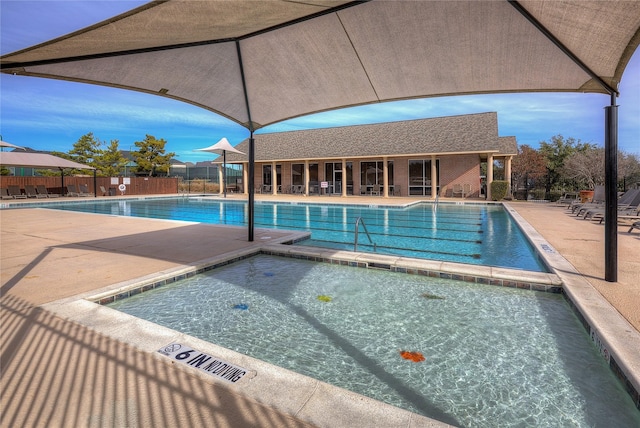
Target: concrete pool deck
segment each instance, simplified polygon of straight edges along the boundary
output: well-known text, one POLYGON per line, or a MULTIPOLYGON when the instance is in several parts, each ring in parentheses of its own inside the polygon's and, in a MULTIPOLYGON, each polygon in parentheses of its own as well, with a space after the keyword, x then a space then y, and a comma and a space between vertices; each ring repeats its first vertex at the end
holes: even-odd
MULTIPOLYGON (((256 229, 254 243, 247 242, 247 229, 170 221, 115 217, 40 209, 0 210, 2 230, 0 253, 2 287, 1 302, 2 426, 165 426, 177 424, 191 426, 371 426, 373 420, 377 426, 440 426, 435 422, 301 376, 271 369, 268 365, 197 340, 187 338, 125 317, 115 322, 104 313, 109 310, 81 299, 111 288, 178 273, 210 261, 250 252, 292 236, 288 232, 256 229), (261 373, 240 385, 231 385, 177 364, 156 352, 163 346, 177 340, 190 340, 191 347, 261 373)), ((508 205, 546 239, 556 256, 568 294, 596 328, 599 340, 622 360, 622 368, 637 390, 640 373, 640 313, 640 234, 627 234, 622 226, 618 238, 618 283, 604 282, 603 225, 570 217, 563 208, 542 204, 513 202, 508 205)), ((416 199, 398 198, 306 198, 283 195, 276 199, 326 203, 405 204, 416 199)), ((276 200, 271 196, 257 195, 257 199, 276 200)))

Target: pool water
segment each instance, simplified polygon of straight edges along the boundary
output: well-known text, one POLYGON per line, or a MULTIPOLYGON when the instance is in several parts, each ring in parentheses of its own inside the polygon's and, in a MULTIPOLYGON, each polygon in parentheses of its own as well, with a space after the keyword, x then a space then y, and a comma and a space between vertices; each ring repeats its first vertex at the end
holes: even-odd
MULTIPOLYGON (((469 204, 465 205, 420 203, 406 208, 386 207, 369 207, 356 205, 264 203, 255 203, 254 221, 255 227, 307 231, 311 232, 311 238, 298 244, 354 251, 356 218, 361 217, 364 225, 359 228, 358 251, 375 252, 382 254, 511 268, 541 272, 548 271, 519 228, 501 205, 469 204), (369 231, 369 237, 365 232, 364 227, 369 231), (368 242, 370 237, 375 246, 368 242)), ((242 201, 225 201, 188 198, 167 198, 162 199, 62 204, 54 207, 60 209, 118 215, 180 220, 229 225, 247 226, 248 204, 242 201)))
POLYGON ((463 427, 530 426, 577 427, 623 427, 640 426, 640 414, 609 368, 561 295, 374 270, 318 263, 302 260, 260 255, 163 287, 115 302, 110 307, 320 380, 429 417, 463 427), (400 351, 420 352, 426 360, 417 363, 402 358, 400 351))

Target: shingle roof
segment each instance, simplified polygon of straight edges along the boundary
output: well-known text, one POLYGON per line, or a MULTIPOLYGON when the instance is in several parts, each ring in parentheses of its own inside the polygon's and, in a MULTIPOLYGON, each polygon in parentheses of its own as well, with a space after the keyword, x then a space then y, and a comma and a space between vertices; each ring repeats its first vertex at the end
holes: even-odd
MULTIPOLYGON (((503 140, 498 135, 497 112, 475 114, 362 125, 261 134, 255 134, 255 161, 346 158, 356 158, 405 155, 482 152, 516 153, 515 137, 507 137, 503 140)), ((227 153, 227 162, 246 161, 247 156, 227 153)), ((235 147, 241 151, 248 154, 248 138, 235 147)))
POLYGON ((515 136, 506 136, 504 137, 499 137, 499 153, 505 155, 517 155, 517 142, 515 136))

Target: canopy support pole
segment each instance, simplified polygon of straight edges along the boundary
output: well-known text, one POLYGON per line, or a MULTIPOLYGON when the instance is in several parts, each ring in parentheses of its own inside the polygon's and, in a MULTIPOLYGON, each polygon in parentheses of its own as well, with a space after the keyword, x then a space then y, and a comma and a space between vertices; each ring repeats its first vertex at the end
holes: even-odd
POLYGON ((250 131, 248 160, 248 191, 249 207, 248 214, 249 240, 250 242, 254 240, 254 214, 255 196, 254 192, 255 186, 254 187, 255 175, 255 141, 253 135, 253 130, 250 131))
POLYGON ((255 163, 254 159, 255 153, 254 130, 254 125, 252 120, 244 70, 240 45, 240 40, 235 40, 240 74, 242 82, 245 101, 245 105, 247 110, 248 128, 250 132, 248 162, 248 242, 254 242, 254 207, 255 203, 254 188, 254 175, 255 163))
POLYGON ((618 140, 618 107, 616 104, 616 93, 611 93, 611 105, 605 108, 605 280, 609 282, 617 282, 617 231, 618 227, 617 208, 617 162, 618 140))
POLYGON ((98 195, 97 188, 97 169, 94 169, 93 179, 94 189, 94 198, 97 198, 97 193, 98 195))
POLYGON ((610 94, 611 98, 611 105, 606 107, 605 122, 605 280, 611 282, 617 282, 617 144, 617 127, 618 129, 616 98, 618 91, 600 77, 534 17, 516 0, 507 0, 515 8, 531 23, 552 42, 569 58, 610 94))
POLYGON ((227 184, 226 157, 226 150, 223 150, 223 178, 222 182, 224 198, 228 197, 227 196, 227 189, 226 182, 227 184))

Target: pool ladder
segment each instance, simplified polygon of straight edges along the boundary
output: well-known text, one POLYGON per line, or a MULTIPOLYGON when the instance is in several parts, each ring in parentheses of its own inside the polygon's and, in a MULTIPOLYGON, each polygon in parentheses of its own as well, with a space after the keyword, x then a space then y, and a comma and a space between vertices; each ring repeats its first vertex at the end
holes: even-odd
POLYGON ((357 251, 358 243, 359 229, 359 225, 362 224, 362 225, 370 243, 374 246, 374 251, 376 251, 376 245, 372 240, 362 217, 361 218, 360 216, 356 218, 355 227, 354 249, 354 252, 357 251))

